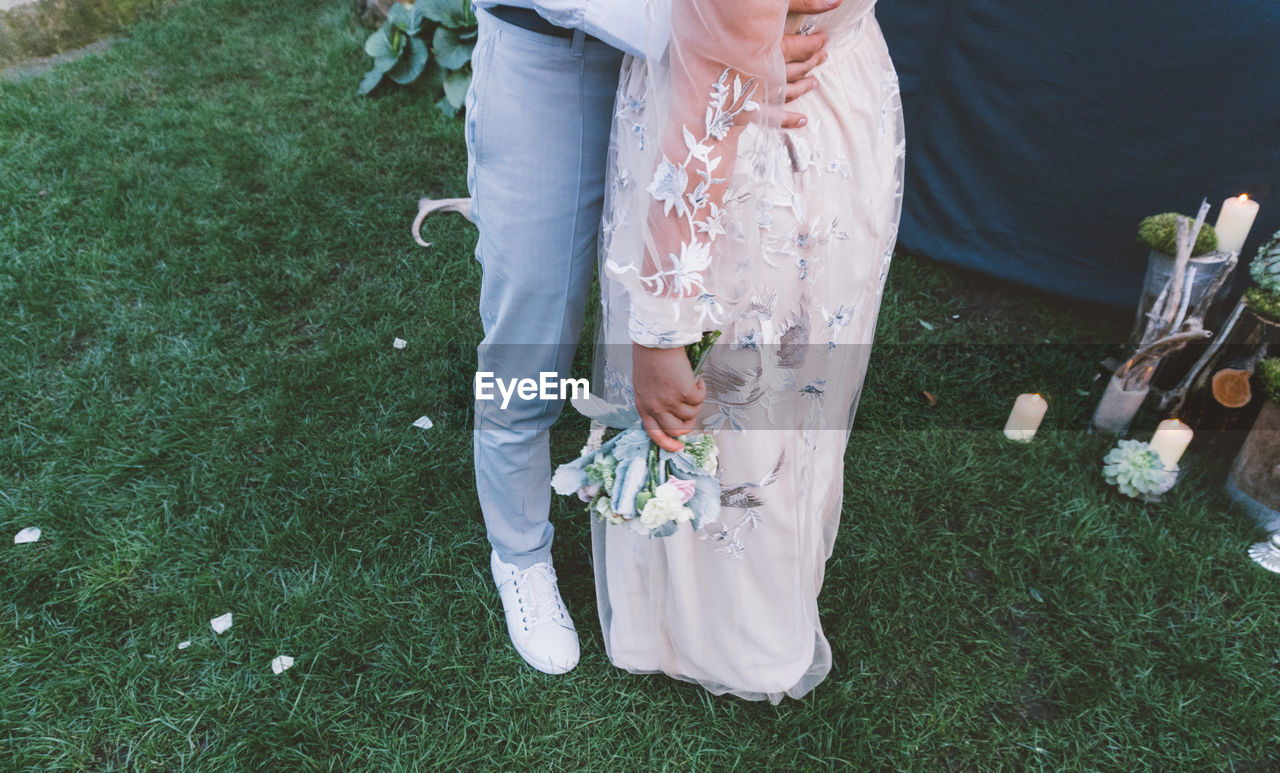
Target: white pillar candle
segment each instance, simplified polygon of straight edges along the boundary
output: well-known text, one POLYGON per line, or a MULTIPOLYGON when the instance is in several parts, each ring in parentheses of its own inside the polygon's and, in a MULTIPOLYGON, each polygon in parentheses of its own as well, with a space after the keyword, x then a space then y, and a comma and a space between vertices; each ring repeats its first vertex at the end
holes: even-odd
POLYGON ((1047 402, 1038 394, 1022 394, 1017 397, 1012 411, 1004 428, 1004 433, 1007 438, 1021 442, 1029 442, 1034 436, 1047 410, 1047 402))
POLYGON ((1172 469, 1178 462, 1190 443, 1194 434, 1191 428, 1176 418, 1162 421, 1159 425, 1150 443, 1150 448, 1158 454, 1167 469, 1172 469))
POLYGON ((1244 244, 1259 210, 1259 204, 1249 199, 1246 193, 1238 197, 1225 199, 1214 227, 1218 241, 1218 250, 1225 252, 1239 252, 1244 244))

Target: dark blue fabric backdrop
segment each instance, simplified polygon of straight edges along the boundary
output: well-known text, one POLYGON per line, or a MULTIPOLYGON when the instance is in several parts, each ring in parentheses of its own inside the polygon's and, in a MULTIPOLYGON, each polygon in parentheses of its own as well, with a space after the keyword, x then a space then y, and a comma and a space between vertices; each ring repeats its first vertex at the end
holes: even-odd
POLYGON ((1261 242, 1280 227, 1280 3, 1275 0, 1171 0, 1167 2, 1119 3, 1085 0, 1068 3, 1032 3, 1009 0, 882 0, 876 8, 901 78, 907 131, 907 172, 901 244, 929 256, 1069 296, 1129 307, 1135 306, 1147 253, 1135 245, 1137 223, 1143 216, 1169 210, 1193 214, 1205 196, 1213 206, 1208 219, 1212 224, 1224 198, 1246 192, 1261 204, 1260 214, 1242 253, 1241 275, 1261 242))

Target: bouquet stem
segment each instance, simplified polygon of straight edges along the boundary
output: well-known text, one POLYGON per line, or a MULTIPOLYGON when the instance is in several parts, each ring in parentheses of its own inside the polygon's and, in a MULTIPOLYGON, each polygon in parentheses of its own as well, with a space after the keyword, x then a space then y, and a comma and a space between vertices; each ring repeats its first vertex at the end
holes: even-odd
POLYGON ((721 331, 716 330, 704 333, 700 340, 686 347, 686 352, 695 376, 699 375, 711 348, 721 335, 721 331))

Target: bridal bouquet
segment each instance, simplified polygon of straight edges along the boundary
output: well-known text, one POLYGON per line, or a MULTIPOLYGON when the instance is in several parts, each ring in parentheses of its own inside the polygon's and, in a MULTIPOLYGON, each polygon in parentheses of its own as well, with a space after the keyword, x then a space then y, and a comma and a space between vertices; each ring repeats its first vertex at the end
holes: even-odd
MULTIPOLYGON (((716 476, 718 452, 713 437, 705 434, 686 439, 682 451, 670 452, 652 443, 643 428, 634 405, 615 405, 596 397, 571 400, 573 407, 592 420, 592 432, 579 458, 556 468, 551 485, 561 495, 577 494, 588 506, 588 512, 611 524, 623 525, 648 537, 664 537, 673 534, 683 522, 695 528, 717 519, 720 506, 720 485, 716 476), (618 432, 606 441, 603 436, 610 427, 618 432)), ((686 348, 696 375, 719 331, 713 331, 686 348)))

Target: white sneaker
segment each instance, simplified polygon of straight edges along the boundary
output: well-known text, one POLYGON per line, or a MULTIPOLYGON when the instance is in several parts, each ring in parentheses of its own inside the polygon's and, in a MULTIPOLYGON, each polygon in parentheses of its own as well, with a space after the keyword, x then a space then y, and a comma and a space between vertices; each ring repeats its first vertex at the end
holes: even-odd
POLYGON ((539 671, 550 674, 561 674, 573 669, 579 661, 579 643, 575 628, 560 595, 554 570, 549 562, 537 563, 523 570, 502 561, 494 550, 491 554, 491 568, 504 608, 508 632, 514 646, 523 659, 539 671))

